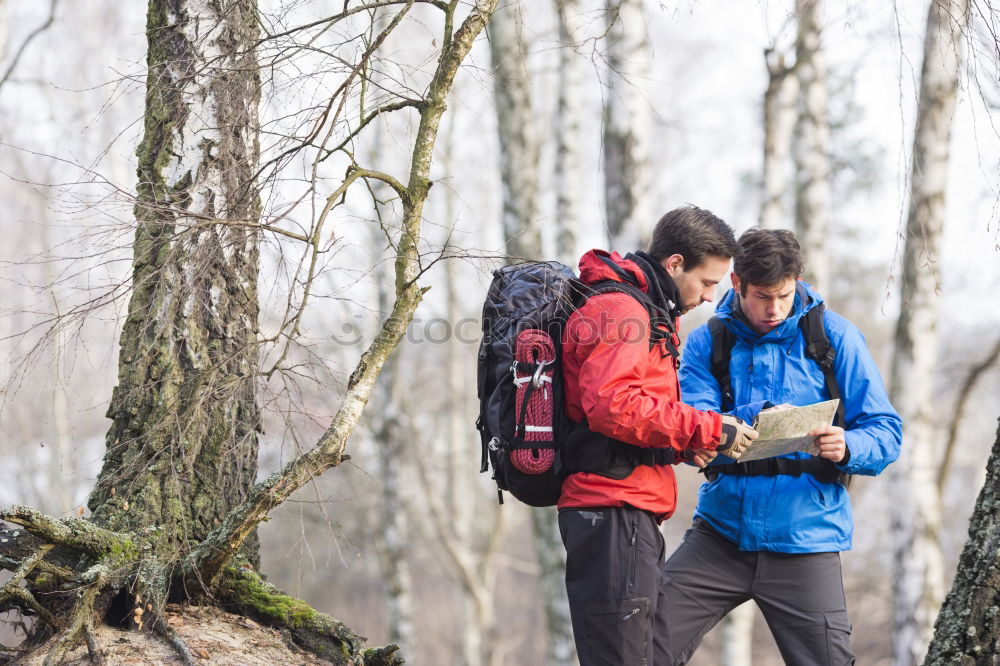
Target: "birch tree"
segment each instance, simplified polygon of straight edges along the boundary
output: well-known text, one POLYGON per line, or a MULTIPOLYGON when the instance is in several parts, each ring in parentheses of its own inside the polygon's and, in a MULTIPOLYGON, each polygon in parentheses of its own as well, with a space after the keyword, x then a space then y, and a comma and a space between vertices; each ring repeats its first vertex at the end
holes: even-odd
POLYGON ((85 641, 93 662, 102 660, 92 629, 113 604, 126 607, 130 627, 156 632, 172 644, 184 663, 195 663, 190 651, 165 622, 163 611, 168 598, 212 602, 288 631, 295 642, 335 663, 400 663, 394 648, 366 651, 363 640, 342 624, 273 588, 254 572, 256 528, 270 511, 315 477, 347 460, 346 447, 381 371, 406 330, 422 297, 421 227, 437 133, 454 78, 497 1, 432 3, 438 14, 436 63, 420 93, 410 89, 351 123, 343 111, 354 98, 365 63, 418 2, 398 2, 390 23, 363 49, 345 48, 355 59, 339 70, 344 76, 303 134, 290 137, 296 144, 266 166, 278 170, 290 154, 311 154, 314 176, 321 161, 335 154, 350 160, 341 179, 313 178, 308 186, 325 193, 304 234, 284 222, 288 215, 262 221, 259 193, 259 128, 260 72, 256 52, 261 45, 304 33, 309 44, 327 29, 371 8, 347 8, 316 23, 264 35, 254 0, 208 3, 192 0, 148 0, 148 69, 144 135, 138 150, 138 185, 131 299, 121 338, 119 382, 112 397, 106 459, 90 502, 92 518, 53 518, 20 504, 0 510, 0 519, 24 528, 5 532, 0 542, 0 566, 14 574, 0 589, 0 611, 18 610, 39 616, 31 640, 45 643, 49 663, 57 664, 76 643, 85 641), (386 183, 401 208, 388 231, 394 252, 394 290, 389 311, 351 374, 335 414, 313 447, 255 485, 260 408, 255 397, 259 382, 272 375, 261 370, 257 288, 262 236, 300 244, 306 269, 275 344, 273 371, 282 371, 308 299, 330 221, 354 183, 386 183), (412 111, 416 124, 404 180, 358 163, 346 148, 383 113, 412 111))
POLYGON ((488 29, 494 73, 494 94, 498 130, 501 180, 503 191, 502 222, 506 244, 506 254, 511 258, 541 259, 541 235, 538 223, 538 164, 539 148, 532 105, 532 91, 528 69, 526 48, 522 35, 522 5, 518 2, 509 2, 498 9, 491 19, 488 29))
POLYGON ((652 55, 648 38, 642 0, 608 0, 606 7, 607 22, 606 45, 608 70, 604 104, 603 133, 603 164, 606 226, 610 249, 623 252, 639 249, 648 228, 653 222, 650 213, 649 195, 652 178, 649 161, 648 146, 651 127, 651 113, 645 90, 652 68, 652 55))
POLYGON ((582 62, 576 50, 582 42, 582 23, 579 0, 556 0, 559 35, 558 101, 555 122, 556 152, 555 169, 556 211, 556 256, 562 262, 572 266, 577 262, 577 242, 581 220, 581 195, 580 184, 582 180, 581 158, 579 148, 583 141, 581 126, 582 104, 582 62))
POLYGON ((768 72, 768 86, 765 93, 763 106, 764 118, 763 183, 762 202, 759 224, 762 228, 769 229, 787 228, 789 224, 789 214, 785 203, 789 190, 789 174, 792 137, 796 118, 799 83, 792 65, 786 64, 786 57, 775 47, 765 50, 765 61, 768 72))
POLYGON ((830 127, 828 116, 827 68, 822 47, 822 0, 796 0, 796 13, 798 24, 795 72, 801 94, 800 110, 795 129, 795 148, 794 152, 797 181, 795 204, 795 228, 804 253, 806 280, 821 290, 829 284, 829 272, 826 248, 826 238, 831 206, 830 127))
POLYGON ((938 343, 937 291, 940 279, 938 262, 944 221, 952 119, 956 103, 963 44, 969 11, 968 0, 932 0, 928 13, 912 158, 909 211, 906 225, 901 280, 901 306, 895 332, 895 348, 891 372, 891 399, 903 419, 903 447, 899 461, 890 472, 891 514, 894 571, 893 576, 894 610, 893 659, 900 666, 921 662, 931 637, 933 623, 943 597, 942 556, 938 538, 941 524, 940 503, 935 474, 939 454, 933 446, 938 409, 933 387, 938 343))

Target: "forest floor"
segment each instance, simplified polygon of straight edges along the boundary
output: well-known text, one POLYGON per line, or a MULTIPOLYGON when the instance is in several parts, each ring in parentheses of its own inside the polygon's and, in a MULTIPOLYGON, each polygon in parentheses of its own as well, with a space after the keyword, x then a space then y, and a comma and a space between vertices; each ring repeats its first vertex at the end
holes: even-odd
MULTIPOLYGON (((192 655, 200 663, 222 666, 329 666, 329 662, 290 646, 280 631, 265 627, 247 618, 231 614, 213 607, 168 605, 166 614, 167 622, 188 647, 192 655)), ((183 663, 178 655, 165 640, 149 632, 125 631, 104 625, 96 629, 96 635, 106 666, 156 666, 183 663)), ((64 666, 87 666, 91 665, 85 643, 67 655, 64 666)), ((25 666, 41 666, 52 645, 47 643, 29 656, 18 659, 15 663, 25 666)))

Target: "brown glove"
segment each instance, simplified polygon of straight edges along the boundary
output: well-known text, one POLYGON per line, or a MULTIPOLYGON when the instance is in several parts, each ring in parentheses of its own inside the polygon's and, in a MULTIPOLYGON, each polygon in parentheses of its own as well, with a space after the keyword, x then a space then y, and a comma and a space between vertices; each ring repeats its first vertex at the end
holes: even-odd
POLYGON ((757 431, 735 416, 722 414, 722 430, 719 445, 715 451, 737 460, 748 447, 758 436, 757 431))

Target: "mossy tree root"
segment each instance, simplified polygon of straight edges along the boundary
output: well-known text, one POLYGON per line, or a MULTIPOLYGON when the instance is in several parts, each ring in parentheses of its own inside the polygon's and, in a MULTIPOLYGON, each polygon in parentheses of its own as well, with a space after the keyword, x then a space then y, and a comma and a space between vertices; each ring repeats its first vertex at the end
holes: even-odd
POLYGON ((218 598, 228 610, 249 616, 267 625, 288 631, 296 645, 339 666, 397 666, 405 662, 397 653, 399 647, 395 645, 365 650, 365 638, 356 634, 344 624, 314 609, 305 602, 290 596, 265 581, 255 572, 235 567, 226 567, 218 587, 218 598))

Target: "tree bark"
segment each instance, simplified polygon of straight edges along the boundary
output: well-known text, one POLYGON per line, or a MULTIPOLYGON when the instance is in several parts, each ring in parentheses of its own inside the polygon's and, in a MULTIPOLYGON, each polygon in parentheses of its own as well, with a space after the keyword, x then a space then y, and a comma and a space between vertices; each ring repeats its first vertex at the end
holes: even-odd
MULTIPOLYGON (((259 36, 255 0, 209 3, 192 0, 150 0, 147 25, 148 67, 144 138, 139 146, 137 228, 134 245, 133 292, 120 341, 119 378, 107 413, 111 420, 104 465, 89 502, 95 524, 117 531, 132 531, 157 524, 164 547, 178 552, 205 538, 246 495, 256 478, 260 414, 255 398, 258 317, 257 282, 259 255, 257 232, 239 225, 212 224, 218 219, 236 222, 256 222, 261 211, 254 176, 259 154, 257 116, 260 88, 254 45, 259 36)), ((257 544, 251 537, 243 550, 256 567, 257 544)))
POLYGON ((831 204, 830 161, 830 127, 828 117, 827 69, 822 47, 822 0, 796 0, 798 23, 795 71, 802 97, 795 135, 796 143, 794 154, 797 178, 795 216, 797 233, 805 258, 805 279, 821 291, 829 282, 829 271, 826 248, 826 237, 831 204))
POLYGON ((952 117, 956 103, 964 31, 968 21, 968 0, 933 0, 928 13, 913 154, 910 201, 901 279, 901 307, 895 333, 895 351, 892 364, 892 400, 904 422, 903 447, 899 460, 890 472, 891 521, 894 544, 894 624, 893 645, 894 663, 903 666, 921 662, 931 637, 934 620, 943 598, 943 569, 939 537, 941 519, 935 472, 940 453, 933 447, 937 406, 933 390, 938 342, 937 269, 944 219, 952 117))
POLYGON ((996 612, 1000 604, 1000 522, 996 508, 1000 503, 1000 427, 987 466, 986 480, 977 500, 969 526, 969 537, 961 555, 953 585, 936 620, 934 633, 924 666, 957 666, 988 665, 1000 662, 1000 615, 996 612))
POLYGON ((538 164, 539 149, 531 100, 532 94, 525 44, 522 37, 521 14, 522 8, 519 2, 510 2, 498 8, 491 18, 488 28, 492 65, 495 73, 494 90, 500 153, 503 196, 502 221, 506 243, 506 253, 509 259, 541 259, 541 235, 538 223, 538 164))
POLYGON ((651 125, 649 103, 645 91, 652 67, 652 56, 647 33, 642 0, 608 0, 606 7, 608 25, 607 32, 608 87, 605 93, 603 138, 606 224, 610 249, 624 252, 639 249, 652 222, 648 201, 651 183, 648 149, 651 125))
POLYGON ((555 120, 556 153, 555 168, 556 210, 556 257, 564 263, 573 266, 578 258, 577 242, 581 221, 581 160, 579 148, 583 141, 580 121, 582 110, 582 61, 576 50, 581 42, 581 21, 579 0, 556 0, 560 45, 557 114, 555 120))

